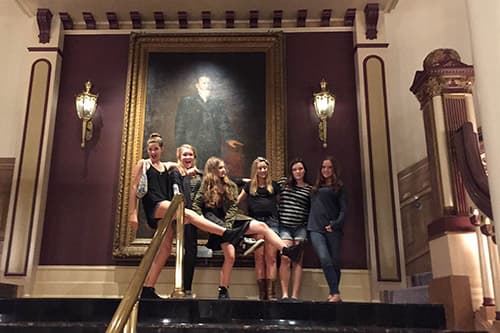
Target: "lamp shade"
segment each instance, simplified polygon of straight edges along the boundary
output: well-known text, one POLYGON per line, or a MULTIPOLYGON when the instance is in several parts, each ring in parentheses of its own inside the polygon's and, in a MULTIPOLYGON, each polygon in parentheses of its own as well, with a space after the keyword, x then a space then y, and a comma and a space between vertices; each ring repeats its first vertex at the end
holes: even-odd
POLYGON ((91 120, 96 112, 98 95, 90 93, 90 90, 92 86, 91 82, 87 81, 85 84, 85 91, 80 93, 76 97, 76 106, 77 114, 80 119, 87 120, 91 120))
POLYGON ((327 90, 327 82, 323 79, 320 84, 321 90, 320 92, 314 94, 314 106, 316 114, 320 119, 330 118, 333 115, 335 106, 335 96, 327 90))

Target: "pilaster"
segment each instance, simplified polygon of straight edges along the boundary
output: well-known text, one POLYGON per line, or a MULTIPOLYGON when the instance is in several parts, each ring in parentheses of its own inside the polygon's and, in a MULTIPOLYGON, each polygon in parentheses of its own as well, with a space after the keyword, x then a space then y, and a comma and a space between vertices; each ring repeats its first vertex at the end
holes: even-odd
POLYGON ((385 22, 383 13, 379 11, 378 6, 368 5, 363 11, 357 11, 354 22, 354 37, 356 76, 357 80, 359 120, 361 151, 361 158, 364 177, 363 181, 365 200, 370 270, 371 274, 372 299, 379 299, 381 290, 400 288, 406 286, 401 223, 400 219, 396 177, 392 157, 392 145, 389 128, 388 92, 386 82, 386 56, 388 44, 385 38, 385 22))
POLYGON ((17 153, 5 237, 1 266, 0 281, 24 287, 22 293, 29 293, 38 262, 45 214, 45 206, 48 183, 55 119, 56 114, 63 41, 62 28, 59 20, 52 20, 52 14, 47 10, 39 10, 25 20, 32 25, 32 34, 30 39, 26 40, 26 47, 28 51, 28 78, 25 90, 25 110, 19 150, 17 153))

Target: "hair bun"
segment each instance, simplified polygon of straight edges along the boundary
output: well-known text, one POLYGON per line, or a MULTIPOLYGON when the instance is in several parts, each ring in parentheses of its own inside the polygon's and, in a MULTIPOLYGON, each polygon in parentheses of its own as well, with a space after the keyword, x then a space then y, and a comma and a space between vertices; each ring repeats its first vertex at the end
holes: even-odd
POLYGON ((155 138, 160 138, 160 139, 162 138, 160 134, 156 132, 150 134, 150 139, 155 138))

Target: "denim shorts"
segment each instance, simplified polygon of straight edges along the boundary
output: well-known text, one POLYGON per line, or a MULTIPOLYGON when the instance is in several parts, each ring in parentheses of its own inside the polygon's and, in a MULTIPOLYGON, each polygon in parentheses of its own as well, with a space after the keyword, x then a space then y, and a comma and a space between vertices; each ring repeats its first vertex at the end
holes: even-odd
POLYGON ((277 219, 273 217, 262 217, 258 218, 255 218, 256 221, 261 222, 262 222, 268 225, 268 227, 272 230, 278 235, 280 235, 279 230, 279 223, 277 219))
POLYGON ((305 225, 293 226, 288 225, 280 224, 279 229, 279 235, 281 239, 286 240, 290 240, 305 241, 307 237, 307 232, 306 227, 305 225))

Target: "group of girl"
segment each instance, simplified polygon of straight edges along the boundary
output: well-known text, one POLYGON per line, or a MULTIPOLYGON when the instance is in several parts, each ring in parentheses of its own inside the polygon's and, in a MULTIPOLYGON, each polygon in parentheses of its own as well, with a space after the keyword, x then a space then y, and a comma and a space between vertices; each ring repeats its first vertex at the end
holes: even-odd
MULTIPOLYGON (((228 178, 224 161, 217 157, 207 159, 203 174, 195 165, 196 149, 186 144, 176 149, 177 163, 161 163, 161 154, 164 150, 161 136, 153 132, 147 142, 148 159, 139 161, 133 171, 129 200, 129 223, 134 231, 138 226, 136 193, 145 164, 148 181, 148 190, 142 201, 148 224, 153 228, 157 227, 158 221, 164 217, 169 206, 174 187, 184 194, 185 206, 183 284, 186 297, 192 297, 192 285, 197 246, 197 228, 210 234, 207 246, 213 250, 223 250, 224 260, 220 273, 218 299, 229 299, 229 284, 237 250, 242 244, 247 246, 246 254, 255 253, 255 264, 260 299, 277 300, 275 289, 277 274, 277 253, 281 258, 280 272, 282 299, 298 300, 302 273, 302 245, 309 232, 312 245, 319 258, 330 290, 328 301, 335 302, 341 301, 339 289, 340 275, 339 253, 346 208, 346 196, 332 158, 323 159, 317 180, 312 187, 307 180, 307 170, 303 161, 295 160, 290 164, 289 175, 282 187, 270 179, 269 160, 259 157, 252 163, 250 180, 244 184, 242 191, 238 195, 238 186, 228 178), (287 296, 291 274, 294 282, 291 297, 287 296), (243 204, 248 209, 248 216, 237 213, 243 204), (253 237, 250 241, 245 236, 253 237)), ((170 227, 159 251, 153 262, 142 291, 141 298, 161 298, 155 293, 154 285, 171 252, 174 229, 170 227)))

